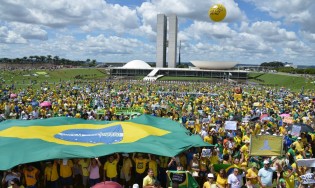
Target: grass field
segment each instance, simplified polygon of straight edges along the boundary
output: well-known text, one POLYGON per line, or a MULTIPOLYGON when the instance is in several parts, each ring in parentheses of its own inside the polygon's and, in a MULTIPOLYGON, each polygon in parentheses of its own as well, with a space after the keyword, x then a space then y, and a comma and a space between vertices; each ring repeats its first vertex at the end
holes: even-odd
POLYGON ((53 84, 62 81, 66 81, 83 80, 88 81, 86 80, 106 79, 107 75, 104 70, 98 69, 94 69, 90 68, 92 69, 61 69, 48 71, 46 70, 35 70, 27 71, 29 70, 22 71, 18 70, 14 71, 0 71, 0 80, 4 80, 6 84, 12 84, 14 83, 18 88, 23 87, 30 84, 32 80, 38 83, 44 82, 48 82, 49 84, 53 84))
MULTIPOLYGON (((0 81, 5 79, 5 84, 10 84, 14 83, 17 88, 22 88, 30 85, 31 81, 36 81, 37 83, 46 82, 46 81, 50 84, 58 83, 60 81, 67 81, 82 80, 86 81, 93 80, 102 80, 107 79, 108 75, 104 69, 89 68, 91 69, 63 69, 47 71, 47 70, 16 71, 0 71, 0 81)), ((310 89, 315 90, 315 85, 311 79, 307 79, 301 76, 295 75, 290 75, 279 73, 275 74, 267 73, 250 73, 248 81, 266 85, 270 85, 276 87, 282 87, 289 88, 294 91, 300 91, 303 85, 305 89, 310 89)), ((220 79, 201 78, 191 77, 168 77, 164 76, 159 80, 166 81, 216 81, 220 79)), ((135 78, 141 80, 144 76, 138 76, 135 78)), ((39 84, 33 86, 35 87, 39 87, 39 84)))
POLYGON ((313 83, 314 79, 307 79, 301 76, 297 75, 290 75, 279 73, 275 74, 273 73, 250 73, 249 76, 249 81, 258 83, 260 84, 273 85, 277 87, 282 87, 289 88, 294 91, 300 91, 304 85, 304 89, 310 89, 314 90, 315 88, 315 84, 313 83))

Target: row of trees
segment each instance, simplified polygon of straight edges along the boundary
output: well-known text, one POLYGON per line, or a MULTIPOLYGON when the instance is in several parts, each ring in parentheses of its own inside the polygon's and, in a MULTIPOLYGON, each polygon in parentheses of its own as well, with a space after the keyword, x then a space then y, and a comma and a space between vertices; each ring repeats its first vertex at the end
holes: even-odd
POLYGON ((46 55, 48 56, 39 56, 35 55, 37 56, 32 56, 20 58, 12 58, 14 59, 6 58, 0 58, 0 63, 7 63, 24 64, 43 63, 48 63, 56 65, 63 65, 82 66, 87 66, 91 67, 95 66, 97 61, 95 59, 91 60, 92 59, 87 59, 86 61, 78 60, 70 60, 65 58, 61 58, 58 56, 46 55))
POLYGON ((287 62, 283 63, 284 62, 273 61, 275 62, 265 62, 260 65, 262 67, 266 69, 271 69, 275 70, 279 72, 291 73, 296 74, 315 74, 315 68, 299 68, 287 67, 284 65, 288 64, 287 62))

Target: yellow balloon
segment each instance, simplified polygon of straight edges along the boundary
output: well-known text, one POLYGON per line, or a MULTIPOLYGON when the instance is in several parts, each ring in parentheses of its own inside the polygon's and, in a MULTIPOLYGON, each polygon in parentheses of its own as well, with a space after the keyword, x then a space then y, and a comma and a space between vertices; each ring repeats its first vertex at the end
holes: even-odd
POLYGON ((217 4, 215 5, 214 5, 209 9, 208 14, 211 20, 216 21, 214 22, 219 22, 223 20, 225 18, 226 14, 226 8, 221 4, 217 4))

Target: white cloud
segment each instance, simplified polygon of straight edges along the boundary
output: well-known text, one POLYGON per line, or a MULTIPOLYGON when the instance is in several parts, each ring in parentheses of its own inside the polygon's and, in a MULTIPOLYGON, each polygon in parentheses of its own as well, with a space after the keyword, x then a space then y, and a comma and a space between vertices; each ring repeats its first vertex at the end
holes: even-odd
POLYGON ((8 27, 4 26, 0 26, 0 43, 7 43, 22 44, 27 42, 27 40, 25 39, 19 34, 9 29, 8 27))

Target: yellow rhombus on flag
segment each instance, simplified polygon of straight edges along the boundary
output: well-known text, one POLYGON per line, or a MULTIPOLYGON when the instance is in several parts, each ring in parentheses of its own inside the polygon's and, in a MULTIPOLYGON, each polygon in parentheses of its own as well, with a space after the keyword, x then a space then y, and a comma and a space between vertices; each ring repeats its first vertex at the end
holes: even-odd
POLYGON ((251 156, 278 156, 282 155, 283 147, 283 138, 282 136, 264 135, 259 135, 255 136, 251 136, 250 153, 251 156))

